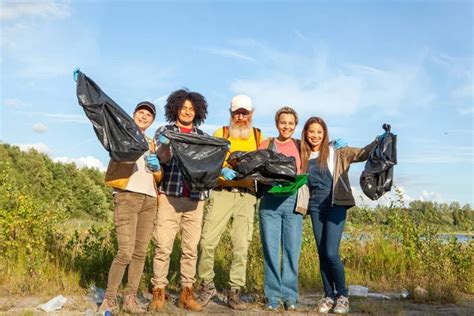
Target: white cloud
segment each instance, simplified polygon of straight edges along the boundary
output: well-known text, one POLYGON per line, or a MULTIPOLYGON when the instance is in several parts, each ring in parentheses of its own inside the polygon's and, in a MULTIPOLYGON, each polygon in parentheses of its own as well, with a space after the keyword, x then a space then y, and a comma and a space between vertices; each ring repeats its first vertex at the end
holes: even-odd
POLYGON ((64 18, 70 15, 69 1, 62 1, 62 2, 46 0, 36 1, 12 1, 4 0, 2 2, 0 14, 0 20, 5 21, 9 21, 38 16, 39 17, 51 17, 64 18))
POLYGON ((17 146, 23 151, 29 151, 30 149, 34 149, 39 152, 42 153, 48 154, 50 151, 50 149, 46 144, 42 143, 36 143, 32 144, 14 144, 17 146))
POLYGON ((472 99, 474 96, 474 82, 471 81, 471 82, 465 84, 459 87, 453 91, 453 96, 457 98, 468 98, 472 99))
POLYGON ((255 62, 257 61, 255 59, 245 54, 235 50, 224 48, 204 48, 203 50, 212 54, 224 56, 247 61, 256 63, 255 62))
POLYGON ((418 200, 423 201, 429 201, 438 202, 440 203, 445 202, 441 195, 441 194, 435 192, 431 192, 424 190, 423 190, 418 198, 418 200))
POLYGON ((8 2, 2 3, 2 31, 0 35, 0 45, 2 52, 2 63, 9 63, 15 71, 14 75, 29 79, 44 79, 71 74, 72 69, 78 66, 77 61, 82 59, 93 62, 98 51, 96 37, 88 25, 79 26, 72 24, 65 18, 71 16, 70 1, 56 1, 42 0, 40 1, 8 2), (87 46, 87 50, 82 49, 87 46))
POLYGON ((47 126, 41 123, 38 123, 33 126, 33 131, 37 133, 43 133, 47 131, 47 126))
POLYGON ((21 109, 30 107, 30 104, 27 103, 19 99, 14 98, 10 98, 8 99, 4 99, 3 103, 5 106, 14 108, 21 109))
POLYGON ((57 157, 53 158, 53 161, 56 162, 69 163, 73 163, 79 168, 87 167, 92 168, 96 168, 102 171, 106 171, 106 168, 102 162, 98 159, 92 156, 87 156, 83 157, 73 158, 62 156, 64 157, 57 157))
POLYGON ((389 65, 384 69, 375 67, 371 65, 363 65, 344 63, 336 66, 330 65, 326 52, 315 52, 308 57, 289 54, 275 50, 263 44, 250 40, 244 40, 235 43, 256 51, 255 56, 265 56, 266 64, 261 66, 259 74, 256 78, 235 80, 231 85, 231 90, 235 93, 245 93, 253 97, 260 113, 269 114, 273 113, 275 107, 284 104, 290 104, 303 116, 314 114, 323 115, 339 115, 349 116, 364 108, 372 107, 382 109, 389 114, 397 113, 398 109, 406 104, 421 106, 429 105, 436 97, 431 87, 430 79, 419 64, 397 64, 389 65))
POLYGON ((372 208, 378 206, 402 205, 407 206, 409 202, 413 201, 413 198, 407 193, 407 189, 402 186, 392 186, 392 189, 377 200, 373 201, 367 197, 359 187, 351 187, 357 206, 362 207, 370 207, 372 208))
POLYGON ((49 118, 53 120, 53 121, 67 123, 88 123, 90 122, 86 116, 85 114, 70 114, 58 113, 38 112, 26 112, 25 114, 37 117, 38 116, 49 118))

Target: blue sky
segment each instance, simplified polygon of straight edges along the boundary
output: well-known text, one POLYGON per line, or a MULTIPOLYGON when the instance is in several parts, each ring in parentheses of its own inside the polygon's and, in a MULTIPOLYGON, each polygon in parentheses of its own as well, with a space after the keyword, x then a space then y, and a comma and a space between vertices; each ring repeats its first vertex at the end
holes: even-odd
MULTIPOLYGON (((322 116, 328 122, 330 137, 344 137, 352 146, 363 146, 382 132, 382 123, 389 122, 398 136, 398 165, 395 170, 395 182, 408 200, 417 199, 474 204, 473 95, 473 1, 187 1, 169 2, 147 1, 46 1, 16 2, 1 0, 1 48, 0 141, 25 148, 34 147, 57 160, 104 168, 109 157, 98 141, 76 98, 72 70, 77 67, 98 83, 104 91, 130 113, 138 101, 149 100, 157 105, 158 115, 150 134, 163 123, 163 105, 170 92, 183 87, 202 93, 209 102, 209 116, 203 127, 209 133, 228 122, 228 109, 231 96, 240 93, 250 94, 256 107, 254 122, 268 136, 276 135, 272 115, 282 105, 292 105, 298 112, 303 123, 310 115, 322 116)), ((351 167, 351 182, 356 194, 360 194, 358 180, 364 164, 351 167)))

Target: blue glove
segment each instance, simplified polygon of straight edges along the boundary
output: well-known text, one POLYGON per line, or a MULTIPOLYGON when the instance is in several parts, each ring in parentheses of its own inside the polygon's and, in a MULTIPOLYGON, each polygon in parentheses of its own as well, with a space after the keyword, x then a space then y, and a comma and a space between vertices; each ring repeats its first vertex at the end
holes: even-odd
POLYGON ((163 145, 169 146, 170 142, 169 138, 168 138, 162 134, 159 134, 158 141, 163 145))
POLYGON ((160 162, 156 154, 151 154, 147 156, 146 155, 146 160, 147 166, 151 171, 155 172, 160 170, 160 162))
POLYGON ((334 148, 337 149, 345 147, 349 146, 348 145, 347 141, 341 138, 338 138, 334 140, 333 143, 334 148))
POLYGON ((80 70, 81 69, 77 68, 73 71, 73 78, 75 82, 77 82, 80 70))
POLYGON ((224 167, 221 172, 225 180, 232 180, 236 177, 237 173, 232 169, 225 167, 224 167))
POLYGON ((384 137, 389 133, 386 132, 382 134, 377 136, 376 138, 378 142, 379 142, 383 141, 384 137))

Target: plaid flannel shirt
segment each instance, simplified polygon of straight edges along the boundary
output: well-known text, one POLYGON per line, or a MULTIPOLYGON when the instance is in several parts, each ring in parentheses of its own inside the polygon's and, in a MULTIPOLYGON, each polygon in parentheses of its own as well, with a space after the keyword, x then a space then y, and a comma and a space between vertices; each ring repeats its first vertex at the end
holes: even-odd
MULTIPOLYGON (((167 163, 162 165, 163 169, 163 179, 159 188, 159 192, 167 195, 179 197, 182 196, 184 185, 184 181, 183 176, 179 168, 177 160, 173 156, 171 150, 171 159, 167 163)), ((190 198, 193 199, 204 200, 209 197, 209 191, 190 191, 190 198)), ((158 138, 159 134, 166 130, 170 130, 178 132, 180 131, 178 126, 175 123, 170 125, 166 125, 159 128, 158 129, 155 134, 155 142, 158 138)), ((205 133, 193 125, 191 133, 196 134, 202 135, 205 133)))

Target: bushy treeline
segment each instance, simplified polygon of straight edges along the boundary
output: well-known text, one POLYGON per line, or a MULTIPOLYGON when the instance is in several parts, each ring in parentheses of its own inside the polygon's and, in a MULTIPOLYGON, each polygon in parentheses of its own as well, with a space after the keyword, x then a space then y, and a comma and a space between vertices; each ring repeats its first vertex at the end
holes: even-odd
POLYGON ((9 184, 18 191, 27 194, 37 203, 45 202, 49 205, 62 209, 68 217, 76 218, 105 219, 111 214, 112 206, 110 189, 105 186, 103 172, 93 168, 78 168, 72 163, 66 163, 54 162, 46 155, 33 150, 26 152, 21 151, 18 147, 0 143, 0 171, 8 177, 9 184))
MULTIPOLYGON (((440 203, 428 201, 411 201, 404 209, 413 222, 417 224, 426 224, 437 227, 440 232, 472 232, 474 229, 474 211, 469 204, 462 206, 457 202, 447 203, 440 203)), ((400 209, 389 206, 378 206, 374 208, 360 207, 355 206, 348 211, 348 221, 354 225, 359 226, 388 225, 391 214, 400 209)))

